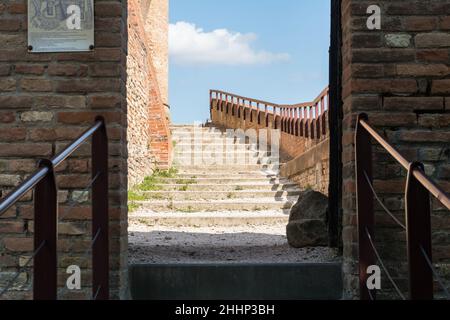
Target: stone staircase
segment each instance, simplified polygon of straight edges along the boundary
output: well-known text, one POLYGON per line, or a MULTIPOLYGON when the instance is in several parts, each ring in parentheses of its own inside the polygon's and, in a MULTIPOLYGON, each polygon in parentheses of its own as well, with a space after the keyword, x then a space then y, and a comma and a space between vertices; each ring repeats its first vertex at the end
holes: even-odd
MULTIPOLYGON (((215 226, 218 222, 218 216, 229 217, 239 225, 244 224, 251 219, 253 223, 280 222, 287 222, 289 210, 297 200, 300 193, 299 188, 291 182, 278 176, 278 168, 277 159, 269 157, 267 152, 260 152, 255 144, 246 143, 228 136, 217 129, 189 126, 172 127, 173 140, 175 145, 174 152, 174 165, 178 170, 177 177, 163 178, 155 186, 157 190, 144 192, 145 196, 150 200, 137 202, 141 209, 140 213, 132 216, 143 221, 164 223, 178 219, 178 223, 186 226, 192 224, 193 217, 200 216, 203 225, 208 224, 211 220, 215 226)), ((224 218, 223 223, 230 225, 224 218)))
POLYGON ((242 138, 233 137, 215 128, 187 126, 173 126, 172 131, 174 146, 174 165, 177 169, 176 176, 159 178, 152 191, 142 191, 143 200, 135 202, 140 208, 129 214, 131 291, 135 299, 171 299, 198 298, 219 299, 234 296, 228 282, 221 283, 220 279, 231 277, 241 283, 248 283, 258 266, 265 266, 264 277, 275 283, 288 283, 296 279, 310 289, 311 294, 297 288, 286 289, 284 295, 270 295, 274 290, 262 289, 260 281, 256 278, 250 289, 243 298, 295 298, 304 299, 320 297, 320 292, 327 291, 321 298, 328 298, 331 291, 325 288, 330 285, 339 292, 340 280, 335 277, 329 281, 312 283, 310 277, 304 276, 320 270, 318 263, 334 270, 333 275, 340 270, 334 250, 326 248, 294 249, 287 245, 285 231, 290 209, 297 201, 301 191, 296 185, 278 175, 279 164, 277 157, 242 138), (199 280, 198 286, 199 295, 189 296, 189 290, 183 290, 183 286, 192 287, 188 280, 201 274, 213 277, 218 273, 223 275, 214 281, 205 279, 212 287, 199 280), (172 282, 171 290, 164 286, 172 282), (294 279, 288 279, 289 273, 294 279))

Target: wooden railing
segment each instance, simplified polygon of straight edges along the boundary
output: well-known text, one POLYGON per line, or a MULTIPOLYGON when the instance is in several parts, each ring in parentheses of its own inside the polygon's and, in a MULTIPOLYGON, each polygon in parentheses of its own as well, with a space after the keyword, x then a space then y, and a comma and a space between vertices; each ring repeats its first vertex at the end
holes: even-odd
MULTIPOLYGON (((28 264, 34 259, 33 268, 33 298, 37 300, 57 300, 57 245, 58 233, 57 229, 58 219, 62 218, 58 213, 58 188, 56 184, 56 168, 92 136, 92 178, 85 190, 92 189, 92 240, 90 246, 92 254, 92 298, 102 300, 109 299, 109 239, 108 192, 108 142, 105 122, 102 117, 97 117, 94 125, 52 159, 44 159, 39 162, 39 169, 13 190, 0 202, 0 217, 29 191, 34 189, 34 252, 26 263, 15 275, 19 275, 28 264)), ((13 284, 18 277, 14 277, 4 288, 0 288, 0 298, 13 284)))
POLYGON ((445 207, 450 210, 450 197, 424 173, 424 167, 422 163, 408 161, 391 145, 369 125, 367 114, 360 114, 357 120, 355 137, 357 214, 359 241, 359 273, 360 297, 364 300, 376 300, 376 290, 369 290, 366 282, 369 276, 367 268, 374 265, 380 265, 400 298, 405 299, 405 295, 400 290, 387 269, 375 244, 374 225, 374 201, 375 199, 397 225, 406 231, 409 275, 409 299, 433 299, 433 275, 449 299, 448 292, 443 281, 437 273, 432 263, 431 222, 430 214, 431 208, 430 193, 445 207), (400 164, 408 171, 405 192, 405 223, 401 222, 384 204, 380 199, 373 185, 372 168, 372 141, 376 141, 400 164))
POLYGON ((273 129, 279 129, 283 132, 290 135, 312 139, 320 139, 328 134, 329 90, 327 86, 314 101, 291 105, 282 105, 256 99, 241 96, 227 92, 216 90, 210 90, 210 108, 218 111, 226 115, 273 129))

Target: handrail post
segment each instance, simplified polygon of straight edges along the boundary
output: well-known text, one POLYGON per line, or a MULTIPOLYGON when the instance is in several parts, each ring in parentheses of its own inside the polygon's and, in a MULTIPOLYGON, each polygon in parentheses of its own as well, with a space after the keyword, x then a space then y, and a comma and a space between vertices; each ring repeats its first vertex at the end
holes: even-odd
POLYGON ((417 180, 413 174, 414 170, 424 170, 423 164, 415 162, 409 166, 405 196, 407 239, 407 246, 409 273, 410 300, 433 300, 433 274, 425 259, 424 254, 428 256, 430 261, 432 261, 431 239, 430 202, 430 198, 429 191, 417 180))
POLYGON ((47 167, 48 171, 45 176, 36 186, 34 194, 34 208, 35 212, 34 223, 34 251, 44 242, 43 247, 34 258, 33 295, 35 300, 57 300, 57 230, 58 208, 57 189, 53 164, 50 160, 44 159, 39 162, 39 168, 47 167))
POLYGON ((357 218, 359 242, 359 276, 360 296, 361 300, 369 300, 371 297, 375 299, 375 290, 369 290, 367 286, 367 280, 369 276, 367 273, 368 266, 375 265, 375 258, 374 253, 371 247, 367 232, 374 238, 373 230, 374 222, 374 217, 373 194, 368 183, 372 183, 372 153, 371 136, 360 124, 360 120, 368 121, 368 117, 365 113, 358 116, 355 137, 356 185, 357 218))
POLYGON ((95 298, 99 300, 109 300, 109 227, 108 204, 108 141, 104 117, 97 117, 95 121, 102 121, 103 125, 93 134, 92 141, 92 176, 95 180, 92 186, 92 234, 93 240, 99 231, 98 236, 93 245, 92 252, 92 260, 93 278, 92 293, 95 298))

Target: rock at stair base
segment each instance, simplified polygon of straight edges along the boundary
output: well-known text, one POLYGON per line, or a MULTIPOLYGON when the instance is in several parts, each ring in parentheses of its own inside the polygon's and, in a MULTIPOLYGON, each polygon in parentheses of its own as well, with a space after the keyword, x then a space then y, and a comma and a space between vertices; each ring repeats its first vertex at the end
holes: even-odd
POLYGON ((300 197, 296 205, 291 210, 288 224, 286 228, 287 237, 289 245, 296 248, 319 246, 328 246, 327 216, 328 206, 328 198, 321 193, 310 190, 304 192, 300 197))

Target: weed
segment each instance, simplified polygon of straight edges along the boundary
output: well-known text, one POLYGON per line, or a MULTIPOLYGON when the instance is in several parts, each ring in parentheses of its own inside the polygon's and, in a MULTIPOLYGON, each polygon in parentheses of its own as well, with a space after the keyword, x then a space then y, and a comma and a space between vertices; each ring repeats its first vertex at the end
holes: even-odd
POLYGON ((137 201, 143 201, 147 200, 146 196, 142 194, 136 192, 136 191, 131 190, 129 191, 128 192, 128 201, 132 201, 130 202, 137 201))
POLYGON ((195 212, 195 211, 192 206, 188 206, 187 208, 181 208, 177 209, 178 212, 187 213, 191 213, 195 212))
POLYGON ((174 166, 168 170, 155 170, 153 174, 150 176, 145 178, 144 181, 136 188, 142 191, 158 191, 162 189, 162 187, 158 184, 161 184, 161 179, 168 178, 175 178, 178 173, 178 168, 177 170, 174 166))
POLYGON ((135 203, 136 202, 130 202, 128 205, 128 212, 130 212, 130 213, 135 211, 140 208, 140 205, 135 203))
POLYGON ((177 181, 176 179, 176 184, 189 185, 195 184, 197 183, 195 179, 178 179, 177 181))

